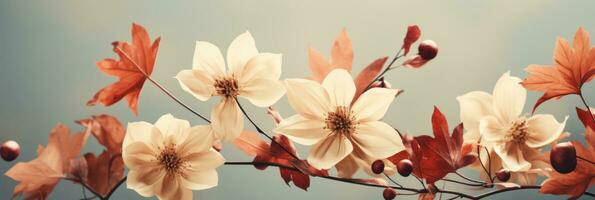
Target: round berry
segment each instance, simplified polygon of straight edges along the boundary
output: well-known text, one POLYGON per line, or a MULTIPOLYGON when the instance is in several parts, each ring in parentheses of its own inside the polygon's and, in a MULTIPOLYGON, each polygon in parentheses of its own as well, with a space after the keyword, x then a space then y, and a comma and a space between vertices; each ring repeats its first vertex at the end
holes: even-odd
POLYGON ((502 169, 500 170, 496 173, 496 175, 497 179, 501 181, 502 182, 506 182, 510 179, 511 175, 510 171, 506 169, 502 169))
POLYGON ((573 144, 569 142, 561 143, 554 146, 551 151, 550 156, 550 160, 551 164, 556 171, 560 173, 565 174, 569 173, 575 170, 577 163, 576 152, 575 148, 573 144))
POLYGON ((423 40, 418 47, 418 54, 425 60, 430 60, 436 57, 436 56, 438 52, 438 48, 437 44, 434 41, 430 40, 423 40))
POLYGON ((391 200, 395 199, 395 198, 397 194, 397 193, 394 189, 390 188, 385 188, 383 192, 383 196, 385 200, 391 200))
POLYGON ((376 174, 380 174, 384 171, 385 165, 383 161, 381 160, 377 160, 373 162, 371 166, 372 172, 376 174))
POLYGON ((5 142, 0 146, 0 155, 4 161, 12 161, 16 159, 19 156, 20 152, 20 147, 18 143, 14 141, 10 140, 5 142))
POLYGON ((408 159, 403 159, 397 163, 397 170, 400 175, 404 177, 406 177, 410 175, 412 173, 413 169, 413 163, 408 159))

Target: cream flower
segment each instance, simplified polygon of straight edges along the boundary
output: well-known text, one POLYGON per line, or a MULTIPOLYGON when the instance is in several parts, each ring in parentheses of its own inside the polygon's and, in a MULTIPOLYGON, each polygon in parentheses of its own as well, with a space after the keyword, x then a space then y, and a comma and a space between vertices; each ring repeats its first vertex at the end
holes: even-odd
POLYGON ((279 79, 281 72, 281 66, 282 58, 281 54, 259 53, 256 48, 254 40, 249 32, 245 32, 234 39, 228 48, 227 55, 227 69, 222 55, 218 47, 210 43, 197 41, 193 62, 193 69, 180 71, 176 77, 184 90, 188 92, 201 101, 206 101, 213 96, 222 96, 221 102, 212 111, 211 115, 212 125, 219 139, 230 140, 239 136, 244 127, 242 113, 236 101, 237 96, 245 98, 255 105, 261 107, 266 107, 273 104, 282 97, 285 91, 279 79))
POLYGON ((200 126, 190 127, 188 121, 177 119, 168 114, 163 116, 153 125, 146 122, 136 122, 128 124, 127 132, 123 142, 123 161, 129 169, 127 183, 127 187, 134 190, 143 196, 148 197, 155 195, 160 199, 192 199, 192 190, 201 190, 211 188, 218 184, 218 176, 215 169, 224 163, 224 159, 218 152, 211 148, 213 140, 213 133, 209 126, 200 126))
POLYGON ((567 117, 561 124, 552 115, 538 114, 527 117, 521 115, 526 99, 526 91, 519 83, 522 81, 516 77, 511 77, 508 71, 497 81, 492 95, 487 93, 478 91, 470 92, 457 98, 460 104, 461 114, 461 119, 468 131, 465 138, 466 142, 475 142, 479 141, 497 154, 501 158, 503 167, 511 171, 526 171, 532 168, 531 164, 527 159, 530 153, 530 149, 537 149, 551 143, 559 137, 564 128, 567 117))
POLYGON ((284 119, 274 131, 285 135, 292 140, 303 145, 314 145, 311 150, 307 159, 312 166, 319 169, 329 169, 351 154, 360 153, 378 159, 386 158, 404 149, 401 139, 393 128, 386 123, 378 121, 383 117, 398 90, 381 88, 373 88, 363 94, 354 104, 350 105, 355 92, 355 86, 353 80, 348 72, 342 69, 336 69, 327 75, 322 84, 309 80, 301 79, 289 79, 285 81, 288 94, 289 103, 298 114, 284 119))

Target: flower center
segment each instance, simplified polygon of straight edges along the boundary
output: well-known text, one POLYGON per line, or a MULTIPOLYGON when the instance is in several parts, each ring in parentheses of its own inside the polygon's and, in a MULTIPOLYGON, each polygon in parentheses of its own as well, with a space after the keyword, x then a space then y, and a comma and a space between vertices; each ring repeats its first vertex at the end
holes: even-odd
POLYGON ((508 136, 509 140, 515 142, 520 143, 524 143, 527 139, 528 132, 528 128, 527 123, 525 118, 520 118, 512 123, 512 124, 508 131, 508 136))
POLYGON ((335 112, 329 112, 326 119, 325 118, 326 125, 325 129, 329 129, 330 130, 334 133, 349 134, 353 133, 357 124, 355 121, 355 118, 349 108, 345 106, 338 106, 335 112))
POLYGON ((235 98, 238 94, 239 89, 237 80, 232 76, 230 77, 226 77, 215 80, 214 86, 218 94, 227 98, 235 98))
POLYGON ((182 167, 184 163, 184 161, 179 154, 176 149, 174 144, 170 144, 166 146, 166 147, 162 149, 157 157, 158 162, 165 168, 168 173, 175 173, 179 172, 182 167))

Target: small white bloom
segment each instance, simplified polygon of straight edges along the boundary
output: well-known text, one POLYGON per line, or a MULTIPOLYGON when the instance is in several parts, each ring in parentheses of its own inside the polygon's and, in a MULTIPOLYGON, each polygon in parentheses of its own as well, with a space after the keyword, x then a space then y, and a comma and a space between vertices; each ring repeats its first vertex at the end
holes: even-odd
POLYGON ((168 114, 163 116, 153 125, 146 122, 139 122, 129 123, 123 143, 123 151, 122 155, 124 162, 129 169, 127 183, 128 188, 134 190, 143 196, 148 197, 155 195, 160 199, 192 199, 192 190, 201 190, 211 188, 218 184, 218 177, 216 169, 224 163, 224 159, 218 152, 211 148, 213 141, 213 132, 209 126, 200 126, 190 127, 188 121, 177 119, 168 114))
MULTIPOLYGON (((355 86, 352 78, 346 70, 340 69, 335 69, 327 75, 322 85, 314 81, 302 79, 289 79, 285 81, 289 102, 297 114, 282 121, 274 131, 285 135, 292 140, 303 145, 313 145, 307 160, 313 166, 319 169, 329 169, 350 155, 356 156, 363 155, 378 159, 386 158, 404 149, 401 139, 394 129, 389 125, 379 120, 383 117, 396 94, 397 89, 373 88, 361 95, 355 103, 350 105, 355 93, 355 86)), ((354 161, 352 159, 344 162, 354 161)))
POLYGON ((218 96, 222 97, 221 101, 213 110, 211 114, 212 125, 219 139, 230 140, 239 136, 244 127, 242 113, 236 101, 237 96, 245 98, 255 105, 261 107, 266 107, 272 105, 282 97, 285 91, 279 79, 281 72, 281 65, 282 59, 281 54, 259 53, 256 48, 254 40, 249 32, 245 32, 233 40, 227 51, 227 69, 222 55, 218 47, 208 42, 197 41, 194 56, 193 69, 180 71, 176 76, 182 88, 201 101, 206 101, 213 96, 218 96))
POLYGON ((461 113, 461 119, 468 131, 465 135, 465 140, 473 142, 479 141, 497 154, 502 160, 502 166, 507 169, 514 172, 519 171, 526 171, 532 168, 531 163, 527 159, 529 153, 529 149, 536 149, 548 145, 558 138, 564 129, 567 117, 561 124, 552 115, 538 114, 527 117, 521 116, 526 99, 526 89, 520 85, 521 80, 516 77, 512 77, 508 72, 503 74, 496 84, 492 95, 479 91, 470 92, 457 98, 460 104, 461 113))

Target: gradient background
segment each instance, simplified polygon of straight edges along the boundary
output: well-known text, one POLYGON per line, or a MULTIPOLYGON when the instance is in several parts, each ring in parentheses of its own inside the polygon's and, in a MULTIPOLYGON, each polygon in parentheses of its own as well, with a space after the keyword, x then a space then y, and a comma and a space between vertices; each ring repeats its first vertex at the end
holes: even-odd
MULTIPOLYGON (((142 120, 152 122, 165 113, 172 113, 177 117, 190 120, 192 124, 204 124, 199 119, 173 102, 153 85, 146 84, 140 99, 139 107, 140 115, 135 117, 123 101, 111 107, 86 107, 85 102, 99 89, 116 80, 101 74, 94 64, 100 59, 114 56, 109 43, 115 40, 130 40, 130 28, 132 21, 146 26, 152 37, 160 34, 163 38, 153 77, 202 114, 208 114, 215 100, 204 103, 183 92, 173 77, 180 70, 190 68, 196 39, 212 42, 225 51, 229 43, 239 34, 247 30, 251 31, 261 52, 283 52, 283 78, 308 76, 307 47, 312 46, 329 56, 331 43, 343 27, 347 28, 355 50, 354 71, 358 71, 376 58, 391 55, 400 47, 407 25, 418 24, 422 30, 422 39, 434 39, 439 45, 439 56, 420 70, 400 69, 390 72, 387 78, 393 85, 407 91, 394 101, 385 119, 389 124, 414 134, 431 133, 430 118, 433 104, 439 106, 454 127, 459 118, 456 96, 475 90, 491 91, 496 80, 509 69, 514 76, 525 77, 524 67, 531 63, 550 64, 556 36, 571 38, 580 25, 595 35, 595 1, 516 1, 509 3, 466 1, 374 1, 370 4, 359 1, 251 1, 189 1, 176 5, 147 1, 43 1, 31 2, 3 0, 0 5, 0 141, 11 139, 20 142, 22 153, 17 161, 27 161, 35 158, 35 146, 47 143, 48 132, 60 121, 77 130, 82 130, 73 120, 104 113, 117 116, 124 122, 138 121, 142 120)), ((258 171, 251 167, 225 166, 219 168, 220 179, 218 188, 193 193, 196 199, 381 199, 382 189, 364 187, 314 179, 308 192, 284 185, 276 169, 258 171)), ((576 117, 573 107, 581 105, 578 96, 566 96, 562 100, 545 103, 537 112, 555 114, 559 120, 570 114, 566 130, 573 133, 572 139, 584 140, 582 135, 583 129, 576 117)), ((65 181, 52 192, 51 199, 76 199, 81 197, 81 188, 65 181)), ((263 109, 249 105, 244 101, 248 110, 265 129, 270 130, 273 124, 263 109)), ((538 191, 517 191, 494 196, 489 199, 530 198, 561 198, 553 196, 535 196, 538 191)), ((9 199, 15 182, 5 176, 0 176, 0 199, 9 199)), ((223 153, 228 161, 249 161, 249 158, 227 143, 223 153)), ((142 197, 122 186, 115 194, 115 199, 138 199, 142 197)), ((286 116, 293 114, 284 96, 275 106, 286 116)), ((583 88, 591 105, 595 105, 595 87, 591 83, 583 88)), ((94 139, 90 139, 84 150, 99 153, 102 148, 94 139)), ((539 94, 530 91, 525 112, 529 111, 539 94)), ((396 178, 409 187, 420 187, 415 179, 408 178, 396 178)), ((17 162, 0 162, 0 171, 4 172, 17 162)), ((470 170, 463 170, 467 175, 476 177, 478 172, 470 170)), ((455 189, 455 185, 447 184, 446 188, 455 189)), ((308 149, 301 146, 302 156, 308 149)))

